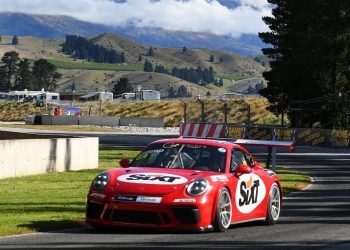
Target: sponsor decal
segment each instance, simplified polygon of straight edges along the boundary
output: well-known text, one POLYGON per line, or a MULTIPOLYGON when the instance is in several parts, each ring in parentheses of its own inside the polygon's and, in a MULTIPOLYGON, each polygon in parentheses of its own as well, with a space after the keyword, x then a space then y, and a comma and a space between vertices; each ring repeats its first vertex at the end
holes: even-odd
POLYGON ((163 148, 175 148, 180 146, 180 144, 174 143, 176 144, 168 143, 170 144, 165 144, 164 143, 163 148))
POLYGON ((157 197, 141 196, 135 196, 121 195, 117 195, 115 198, 115 200, 119 201, 130 202, 150 203, 160 203, 162 199, 161 197, 157 197))
POLYGON ((106 196, 105 194, 102 194, 94 192, 90 194, 90 197, 103 198, 107 197, 106 196))
POLYGON ((193 144, 186 144, 184 145, 188 148, 200 149, 201 148, 207 148, 207 145, 203 145, 193 144))
POLYGON ((214 175, 210 176, 210 177, 213 182, 222 181, 228 181, 228 178, 224 175, 214 175))
POLYGON ((263 200, 266 194, 266 188, 261 178, 255 174, 246 174, 241 176, 237 184, 235 201, 238 209, 241 213, 249 213, 253 211, 263 200))
POLYGON ((130 183, 149 184, 172 185, 177 184, 182 184, 187 182, 188 180, 185 178, 181 176, 171 174, 157 173, 139 173, 137 174, 128 174, 122 175, 117 178, 118 181, 130 183))
POLYGON ((136 201, 137 197, 138 196, 131 196, 117 195, 115 199, 115 200, 120 201, 126 201, 130 202, 132 201, 136 201))
POLYGON ((196 202, 196 199, 192 198, 182 198, 178 199, 174 199, 173 203, 174 202, 175 203, 179 203, 183 202, 184 203, 192 203, 196 202))
POLYGON ((226 149, 224 148, 218 148, 218 151, 221 153, 226 153, 226 149))
POLYGON ((145 203, 160 203, 162 199, 161 197, 150 197, 142 196, 138 196, 136 200, 136 202, 145 203))

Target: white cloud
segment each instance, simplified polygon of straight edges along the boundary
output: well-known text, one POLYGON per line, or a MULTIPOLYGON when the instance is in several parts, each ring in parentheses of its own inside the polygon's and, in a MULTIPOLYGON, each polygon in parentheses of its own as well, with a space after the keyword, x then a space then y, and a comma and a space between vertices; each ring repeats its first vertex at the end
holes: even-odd
POLYGON ((132 23, 139 27, 155 27, 170 30, 175 30, 201 32, 209 32, 221 35, 231 35, 235 36, 244 33, 256 33, 268 29, 261 19, 264 15, 271 15, 271 11, 269 8, 266 0, 235 0, 241 4, 236 8, 230 9, 222 5, 216 0, 207 1, 205 0, 161 0, 157 1, 151 0, 129 0, 125 2, 121 1, 117 2, 112 0, 73 0, 69 1, 65 0, 1 0, 0 11, 19 12, 34 14, 61 15, 68 15, 84 21, 117 26, 123 26, 132 23))
POLYGON ((259 9, 263 9, 268 7, 269 6, 269 2, 268 4, 267 0, 239 0, 240 4, 243 5, 249 6, 259 9))

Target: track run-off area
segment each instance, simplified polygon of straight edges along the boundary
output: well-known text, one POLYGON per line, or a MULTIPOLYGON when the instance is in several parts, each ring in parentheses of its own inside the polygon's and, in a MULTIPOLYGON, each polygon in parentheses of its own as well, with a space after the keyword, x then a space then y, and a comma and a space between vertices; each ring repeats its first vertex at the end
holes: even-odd
MULTIPOLYGON (((4 237, 0 238, 0 248, 18 248, 22 249, 41 248, 47 249, 76 248, 86 249, 93 248, 127 248, 150 249, 161 248, 222 249, 350 249, 350 149, 335 149, 304 147, 297 147, 296 153, 278 152, 277 157, 277 164, 307 174, 313 178, 313 183, 305 190, 293 193, 284 198, 280 220, 276 225, 268 226, 255 222, 231 226, 227 232, 221 233, 162 232, 156 231, 100 231, 87 226, 73 229, 50 232, 4 237)), ((85 133, 79 135, 100 137, 100 144, 105 144, 119 146, 143 146, 158 138, 157 136, 128 135, 114 134, 85 133)), ((258 160, 263 161, 266 156, 265 149, 251 150, 258 160)))

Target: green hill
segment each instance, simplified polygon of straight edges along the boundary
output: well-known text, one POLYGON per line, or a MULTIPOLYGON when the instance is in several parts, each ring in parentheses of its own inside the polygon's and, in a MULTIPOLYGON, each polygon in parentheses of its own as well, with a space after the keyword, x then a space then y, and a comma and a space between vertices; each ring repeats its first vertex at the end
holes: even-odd
POLYGON ((62 75, 62 79, 58 83, 58 91, 70 91, 70 87, 74 82, 76 86, 76 91, 83 93, 98 90, 111 90, 115 82, 122 76, 128 76, 131 82, 134 86, 141 85, 143 89, 159 89, 164 97, 170 85, 176 89, 181 85, 185 85, 192 94, 198 94, 205 95, 209 89, 212 94, 218 94, 227 92, 232 90, 234 83, 232 80, 251 79, 259 79, 253 81, 247 85, 243 84, 239 89, 243 91, 248 88, 249 84, 254 87, 257 82, 261 81, 261 74, 266 68, 253 59, 240 57, 229 52, 206 49, 188 49, 184 52, 182 48, 154 48, 155 56, 146 56, 150 46, 141 45, 127 38, 111 33, 105 33, 97 37, 89 38, 95 43, 101 45, 107 48, 112 48, 119 52, 123 51, 126 56, 126 64, 118 64, 96 63, 83 60, 75 59, 61 51, 64 41, 51 39, 47 40, 33 37, 19 37, 19 44, 15 46, 11 45, 11 41, 12 37, 3 35, 0 44, 0 57, 7 51, 17 51, 21 58, 27 58, 33 61, 42 58, 47 60, 56 65, 62 75), (153 65, 161 65, 166 66, 170 71, 173 67, 184 68, 196 68, 199 66, 206 69, 212 66, 216 77, 224 79, 224 86, 219 88, 211 84, 204 88, 196 84, 191 83, 169 75, 143 72, 143 64, 146 59, 153 63, 153 65), (210 55, 214 56, 214 62, 209 61, 210 55), (138 62, 140 54, 142 58, 142 62, 138 62))

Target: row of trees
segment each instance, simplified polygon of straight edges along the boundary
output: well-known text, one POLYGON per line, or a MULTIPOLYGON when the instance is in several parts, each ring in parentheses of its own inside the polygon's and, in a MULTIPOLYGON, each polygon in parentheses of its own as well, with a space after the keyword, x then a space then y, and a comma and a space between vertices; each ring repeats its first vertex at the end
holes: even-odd
POLYGON ((0 92, 6 92, 12 90, 36 89, 37 90, 43 88, 50 91, 55 90, 57 81, 61 76, 54 65, 43 59, 40 59, 34 62, 33 67, 28 59, 20 59, 19 55, 16 51, 5 52, 1 60, 0 67, 0 92))
POLYGON ((267 98, 270 104, 269 109, 276 114, 287 113, 292 126, 304 127, 319 126, 325 128, 350 127, 350 111, 348 100, 350 89, 350 1, 344 0, 336 0, 332 1, 326 0, 300 1, 268 0, 274 7, 271 17, 263 17, 264 22, 269 26, 271 31, 258 34, 263 41, 271 46, 262 50, 271 60, 271 70, 263 74, 268 83, 267 88, 263 89, 260 93, 267 98))
POLYGON ((154 69, 152 63, 147 60, 146 60, 144 64, 144 71, 147 72, 154 72, 166 74, 171 75, 190 82, 204 86, 208 85, 209 83, 213 83, 217 86, 223 86, 223 82, 221 78, 220 81, 219 81, 214 78, 214 72, 212 67, 210 65, 209 69, 202 69, 200 66, 195 69, 193 68, 178 68, 176 67, 172 68, 171 72, 165 67, 161 65, 157 65, 154 69))
POLYGON ((73 35, 67 35, 66 40, 62 47, 62 51, 76 58, 101 63, 125 63, 126 58, 124 52, 118 53, 113 49, 107 49, 102 46, 95 44, 89 40, 85 38, 79 36, 73 35))

